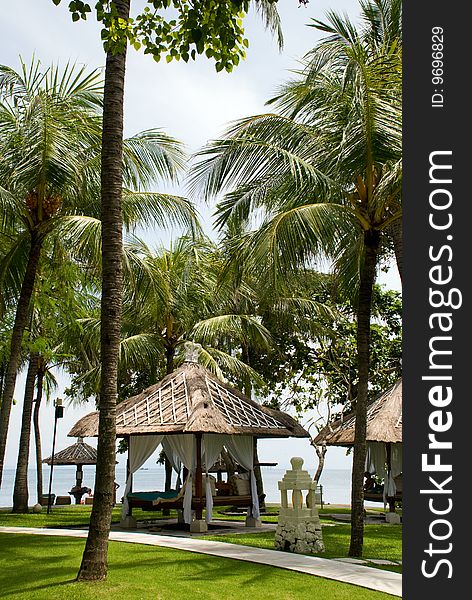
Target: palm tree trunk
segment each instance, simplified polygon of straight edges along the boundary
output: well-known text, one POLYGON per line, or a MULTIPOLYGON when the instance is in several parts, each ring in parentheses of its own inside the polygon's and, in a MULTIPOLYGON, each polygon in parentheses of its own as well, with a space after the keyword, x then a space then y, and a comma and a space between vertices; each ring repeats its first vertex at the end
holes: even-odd
POLYGON ((394 221, 390 226, 388 230, 391 237, 393 241, 394 249, 396 260, 398 270, 401 281, 403 282, 403 234, 402 219, 400 218, 394 221))
POLYGON ((364 529, 364 491, 363 487, 366 455, 366 424, 369 373, 370 351, 370 324, 373 286, 375 281, 378 251, 380 238, 379 233, 373 229, 364 233, 365 253, 364 262, 360 276, 360 284, 357 317, 357 351, 359 375, 358 390, 356 404, 356 411, 351 498, 351 538, 349 552, 349 556, 362 556, 364 529))
POLYGON ((174 370, 175 346, 170 345, 166 346, 165 350, 166 360, 166 375, 167 375, 171 374, 174 370))
MULTIPOLYGON (((166 360, 166 375, 171 374, 174 370, 175 346, 170 345, 165 348, 166 360)), ((165 476, 165 483, 164 490, 168 492, 171 488, 172 480, 172 466, 167 456, 164 456, 165 476)), ((165 508, 162 512, 162 516, 170 516, 170 510, 165 508)))
MULTIPOLYGON (((265 513, 266 509, 264 488, 261 469, 259 462, 257 443, 257 439, 255 436, 254 441, 254 451, 253 455, 254 469, 254 474, 256 481, 256 488, 259 499, 260 510, 265 513)), ((250 347, 243 343, 242 346, 242 353, 241 357, 243 362, 249 366, 252 366, 251 353, 250 347)), ((252 385, 249 376, 244 378, 243 387, 243 391, 247 397, 251 399, 252 395, 252 385)))
POLYGON ((35 437, 36 470, 37 492, 37 502, 41 505, 43 494, 42 463, 42 456, 41 435, 39 422, 40 410, 42 399, 44 375, 45 375, 45 365, 44 361, 41 357, 39 360, 39 365, 37 377, 37 394, 35 402, 33 417, 33 421, 35 437))
POLYGON ((324 468, 325 460, 325 456, 327 451, 327 447, 325 443, 320 444, 316 444, 311 442, 314 447, 319 460, 317 469, 313 481, 318 485, 322 472, 324 468))
POLYGON ((33 407, 34 389, 35 381, 38 370, 38 355, 33 353, 30 357, 28 370, 26 378, 20 438, 13 497, 13 513, 28 513, 28 501, 29 497, 28 488, 28 470, 31 428, 31 419, 33 407))
MULTIPOLYGON (((116 415, 118 368, 121 331, 122 293, 122 172, 124 93, 126 56, 126 45, 121 52, 114 55, 109 51, 107 55, 105 75, 101 161, 101 210, 102 232, 102 285, 101 308, 101 378, 99 408, 99 426, 94 497, 88 536, 77 580, 102 580, 106 578, 108 562, 108 540, 112 515, 116 452, 116 415)), ((119 17, 127 21, 129 17, 130 0, 114 0, 119 17)))
POLYGON ((9 422, 18 369, 20 361, 20 357, 23 334, 28 321, 30 303, 35 283, 36 275, 41 253, 42 243, 42 237, 34 230, 31 235, 31 242, 26 270, 24 275, 17 307, 11 339, 9 358, 5 374, 2 401, 0 412, 0 489, 1 487, 9 422))

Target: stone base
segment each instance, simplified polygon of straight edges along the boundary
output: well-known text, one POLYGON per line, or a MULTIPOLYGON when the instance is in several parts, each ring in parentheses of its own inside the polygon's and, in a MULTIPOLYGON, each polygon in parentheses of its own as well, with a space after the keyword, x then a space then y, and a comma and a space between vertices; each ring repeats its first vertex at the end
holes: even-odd
POLYGON ((129 515, 120 521, 120 527, 125 528, 132 529, 136 529, 137 527, 137 521, 133 516, 129 515))
POLYGON ((400 524, 401 522, 401 518, 399 514, 394 512, 387 512, 385 516, 385 521, 390 524, 400 524))
POLYGON ((315 553, 320 553, 325 551, 324 545, 322 537, 321 526, 318 520, 314 522, 296 523, 292 523, 285 521, 279 522, 276 529, 275 540, 275 549, 298 553, 304 554, 315 553))
POLYGON ((183 524, 185 523, 184 519, 183 510, 177 510, 177 521, 179 524, 183 524))
POLYGON ((190 532, 193 533, 204 533, 208 531, 208 527, 206 521, 204 520, 194 520, 190 525, 190 532))
POLYGON ((255 528, 262 527, 262 523, 260 519, 257 519, 251 516, 247 516, 245 522, 245 526, 255 528))

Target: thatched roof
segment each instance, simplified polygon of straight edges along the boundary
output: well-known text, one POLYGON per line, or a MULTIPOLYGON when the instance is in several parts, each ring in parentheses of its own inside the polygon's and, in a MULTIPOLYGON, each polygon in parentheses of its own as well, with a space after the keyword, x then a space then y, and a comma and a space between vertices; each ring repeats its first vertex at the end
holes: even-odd
MULTIPOLYGON (((79 464, 84 465, 94 465, 97 461, 97 453, 96 449, 79 439, 78 442, 55 454, 54 457, 54 465, 75 465, 79 464)), ((44 463, 51 464, 51 456, 41 461, 44 463)))
MULTIPOLYGON (((304 429, 291 417, 285 413, 262 406, 248 398, 236 389, 222 382, 199 364, 186 361, 183 366, 139 394, 117 405, 117 436, 121 437, 129 435, 143 434, 200 433, 247 434, 262 437, 309 437, 308 432, 304 429)), ((69 436, 96 436, 98 432, 98 412, 93 412, 80 419, 69 433, 69 436)))
MULTIPOLYGON (((371 402, 367 409, 367 441, 402 443, 402 380, 400 379, 388 390, 371 402)), ((313 441, 317 443, 324 443, 328 445, 349 446, 354 444, 355 411, 353 411, 323 428, 313 441)))

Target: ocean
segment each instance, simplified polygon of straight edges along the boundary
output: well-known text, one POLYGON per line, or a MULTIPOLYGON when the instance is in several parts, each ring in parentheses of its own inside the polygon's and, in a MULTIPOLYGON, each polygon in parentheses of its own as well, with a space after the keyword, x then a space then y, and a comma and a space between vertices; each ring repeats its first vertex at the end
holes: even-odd
MULTIPOLYGON (((350 504, 351 471, 343 469, 324 469, 320 482, 323 487, 323 502, 331 504, 350 504)), ((161 467, 141 468, 134 476, 133 489, 137 491, 158 490, 164 489, 164 469, 161 467)), ((57 495, 68 495, 68 491, 75 485, 75 466, 55 466, 53 472, 53 479, 52 492, 57 495)), ((267 502, 272 503, 280 502, 280 494, 276 483, 284 476, 285 469, 273 467, 262 467, 262 473, 267 502)), ((12 499, 15 473, 15 469, 5 469, 0 494, 0 507, 8 507, 12 505, 12 499)), ((83 486, 94 488, 95 466, 83 466, 83 486)), ((29 469, 29 482, 30 502, 32 506, 36 501, 36 477, 35 470, 29 469)), ((124 468, 117 466, 116 473, 116 480, 120 487, 117 492, 117 499, 121 498, 124 489, 126 474, 124 468)), ((50 470, 49 466, 43 466, 43 482, 44 494, 48 492, 50 470)))

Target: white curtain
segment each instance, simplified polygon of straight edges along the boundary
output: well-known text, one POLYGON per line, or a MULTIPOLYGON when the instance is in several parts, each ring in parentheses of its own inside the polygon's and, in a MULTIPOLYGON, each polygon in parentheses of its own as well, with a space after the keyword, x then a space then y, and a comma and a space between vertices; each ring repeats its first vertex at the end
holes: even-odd
POLYGON ((365 470, 371 473, 375 473, 376 475, 384 480, 383 496, 384 508, 385 510, 388 482, 388 477, 386 467, 386 448, 384 442, 367 442, 367 450, 365 470))
POLYGON ((162 442, 162 447, 166 456, 170 462, 173 469, 177 474, 176 486, 176 490, 180 492, 181 486, 181 478, 180 476, 182 463, 179 457, 172 449, 168 441, 168 437, 166 435, 162 442))
POLYGON ((132 476, 145 462, 154 452, 163 439, 164 435, 131 435, 129 439, 128 456, 129 472, 126 483, 122 511, 122 520, 128 515, 129 508, 129 504, 127 496, 131 489, 132 483, 132 476))
POLYGON ((208 475, 209 470, 217 460, 223 448, 224 443, 227 436, 216 434, 204 434, 202 444, 202 463, 205 470, 206 492, 206 522, 208 523, 212 520, 213 499, 210 479, 208 475))
POLYGON ((396 487, 394 479, 396 477, 402 472, 402 443, 396 443, 391 445, 391 467, 386 484, 384 488, 385 496, 389 496, 393 497, 396 492, 396 487))
POLYGON ((385 479, 386 475, 386 455, 385 444, 382 442, 367 442, 367 450, 365 470, 372 474, 375 473, 379 477, 385 479))
POLYGON ((169 442, 169 437, 166 435, 162 441, 162 447, 166 456, 170 462, 174 471, 178 474, 180 474, 181 466, 181 462, 180 458, 174 451, 171 446, 169 442))
POLYGON ((391 497, 395 496, 396 490, 396 486, 394 480, 402 471, 402 444, 399 443, 391 444, 391 459, 390 457, 391 467, 387 473, 387 465, 386 444, 383 442, 367 442, 366 472, 375 473, 384 479, 384 491, 383 489, 384 504, 385 506, 387 497, 391 497))
POLYGON ((258 498, 256 481, 254 473, 254 438, 251 436, 226 436, 225 441, 225 445, 228 451, 235 460, 242 466, 250 472, 250 478, 252 502, 252 516, 257 520, 260 516, 259 503, 258 498))
POLYGON ((166 436, 167 441, 172 451, 181 461, 188 471, 188 475, 184 495, 183 510, 185 523, 190 524, 192 519, 192 511, 191 507, 192 499, 192 489, 196 463, 196 439, 194 435, 190 434, 178 434, 166 436))

